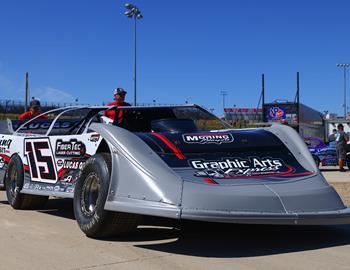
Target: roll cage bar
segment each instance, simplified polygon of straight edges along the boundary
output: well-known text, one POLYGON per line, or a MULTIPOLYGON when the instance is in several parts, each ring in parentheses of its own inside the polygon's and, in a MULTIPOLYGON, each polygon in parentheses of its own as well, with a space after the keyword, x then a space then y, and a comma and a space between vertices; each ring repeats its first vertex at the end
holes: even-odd
MULTIPOLYGON (((40 116, 46 115, 57 112, 62 110, 53 120, 44 136, 49 136, 55 124, 60 117, 64 114, 71 111, 86 109, 90 109, 91 111, 87 113, 87 115, 81 119, 69 129, 72 130, 80 125, 80 128, 78 128, 77 133, 79 133, 85 125, 83 133, 87 131, 90 124, 94 116, 98 114, 99 112, 107 110, 111 110, 121 108, 117 106, 68 106, 70 107, 52 109, 37 116, 29 120, 22 124, 14 131, 14 135, 18 134, 22 128, 40 118, 40 116), (86 125, 84 124, 89 123, 86 125)), ((214 118, 218 119, 224 126, 228 128, 232 128, 231 126, 207 110, 200 106, 196 104, 187 104, 183 105, 163 106, 133 106, 121 107, 126 110, 139 109, 146 109, 169 108, 178 108, 195 107, 202 111, 203 111, 210 115, 214 118)))

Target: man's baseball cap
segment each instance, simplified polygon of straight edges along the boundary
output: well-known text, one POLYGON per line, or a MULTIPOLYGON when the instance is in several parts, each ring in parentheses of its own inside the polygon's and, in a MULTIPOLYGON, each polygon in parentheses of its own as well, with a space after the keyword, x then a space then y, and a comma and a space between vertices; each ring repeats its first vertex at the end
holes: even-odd
POLYGON ((116 88, 114 91, 114 95, 121 95, 122 96, 127 94, 127 92, 122 88, 116 88))
POLYGON ((33 99, 32 101, 31 99, 30 106, 30 107, 35 108, 42 106, 41 105, 39 100, 33 99))

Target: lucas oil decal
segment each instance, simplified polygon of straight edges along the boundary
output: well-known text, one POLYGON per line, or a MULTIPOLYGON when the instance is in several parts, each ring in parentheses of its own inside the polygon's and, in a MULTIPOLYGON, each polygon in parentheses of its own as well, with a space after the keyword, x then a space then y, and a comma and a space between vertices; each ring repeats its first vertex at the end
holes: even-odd
POLYGON ((61 157, 82 157, 84 156, 86 152, 86 148, 83 142, 79 141, 75 139, 71 139, 71 140, 67 142, 68 141, 57 140, 56 145, 55 151, 55 155, 61 157))
POLYGON ((212 143, 217 144, 226 143, 230 143, 234 140, 232 135, 231 134, 223 133, 216 133, 210 134, 212 133, 204 134, 199 134, 193 133, 195 134, 184 134, 183 137, 184 142, 189 143, 208 144, 212 143))
POLYGON ((63 163, 63 167, 64 169, 77 170, 82 170, 85 164, 85 161, 66 160, 65 159, 63 163))
POLYGON ((252 157, 248 159, 232 158, 225 158, 220 161, 214 161, 192 160, 190 162, 191 167, 199 171, 195 172, 195 176, 201 177, 222 178, 241 178, 248 177, 281 176, 291 176, 294 170, 293 168, 285 164, 282 160, 268 157, 264 158, 252 157))

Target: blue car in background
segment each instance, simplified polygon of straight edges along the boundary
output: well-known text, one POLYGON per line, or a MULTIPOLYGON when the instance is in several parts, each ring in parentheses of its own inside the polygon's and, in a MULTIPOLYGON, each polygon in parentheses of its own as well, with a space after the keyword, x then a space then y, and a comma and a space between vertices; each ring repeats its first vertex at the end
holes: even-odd
MULTIPOLYGON (((327 145, 320 139, 316 137, 305 137, 304 140, 308 147, 314 159, 317 166, 336 166, 338 165, 338 161, 336 153, 336 146, 335 142, 331 142, 327 145)), ((350 169, 350 145, 348 145, 347 154, 346 164, 349 169, 350 169)))

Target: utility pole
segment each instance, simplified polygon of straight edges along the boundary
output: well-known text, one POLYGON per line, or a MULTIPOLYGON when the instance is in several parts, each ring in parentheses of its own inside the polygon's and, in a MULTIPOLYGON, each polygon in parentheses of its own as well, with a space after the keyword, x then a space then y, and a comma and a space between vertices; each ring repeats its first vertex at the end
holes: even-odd
POLYGON ((347 115, 347 105, 346 96, 347 98, 346 91, 346 69, 350 67, 350 64, 346 63, 342 63, 344 64, 338 64, 335 66, 342 68, 343 68, 344 74, 344 101, 343 105, 344 109, 344 119, 346 119, 347 115))
POLYGON ((222 95, 222 99, 223 109, 223 116, 225 116, 225 110, 224 112, 225 106, 225 98, 227 95, 227 91, 220 91, 220 95, 222 95))
POLYGON ((28 102, 29 86, 29 77, 28 79, 29 75, 28 72, 26 72, 25 77, 25 97, 24 108, 26 112, 27 110, 28 106, 28 102))
POLYGON ((262 99, 262 117, 263 122, 266 122, 265 106, 265 85, 264 74, 262 74, 262 95, 261 93, 262 99))
POLYGON ((297 108, 297 126, 298 126, 297 130, 299 133, 300 129, 299 125, 300 121, 300 87, 299 72, 297 72, 297 89, 296 94, 295 101, 297 108))

